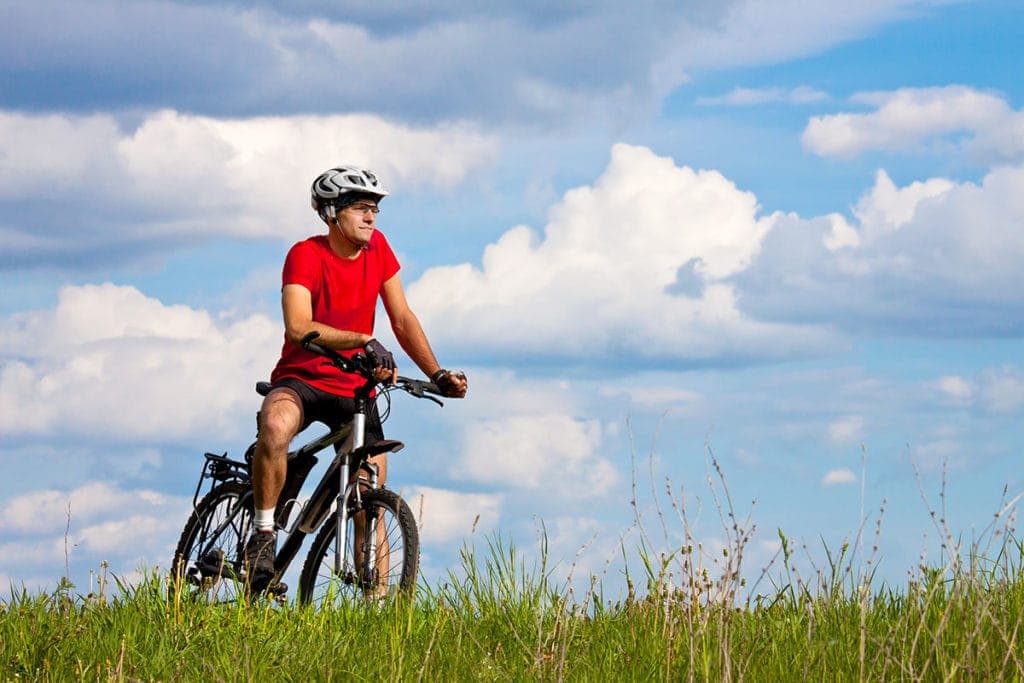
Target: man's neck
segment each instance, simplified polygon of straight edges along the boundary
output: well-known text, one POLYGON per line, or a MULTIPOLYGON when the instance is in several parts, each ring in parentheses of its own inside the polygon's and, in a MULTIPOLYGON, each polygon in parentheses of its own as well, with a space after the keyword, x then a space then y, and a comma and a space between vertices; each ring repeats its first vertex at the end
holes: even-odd
POLYGON ((344 236, 338 228, 331 226, 327 236, 330 247, 336 254, 342 258, 350 260, 356 260, 363 250, 363 246, 353 243, 344 236))

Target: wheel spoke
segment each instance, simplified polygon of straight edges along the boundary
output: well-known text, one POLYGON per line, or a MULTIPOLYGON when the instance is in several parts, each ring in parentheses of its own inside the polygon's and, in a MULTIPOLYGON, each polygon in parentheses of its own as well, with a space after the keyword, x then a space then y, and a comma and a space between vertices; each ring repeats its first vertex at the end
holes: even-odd
POLYGON ((363 508, 350 515, 346 536, 349 548, 340 574, 335 571, 336 533, 337 516, 332 516, 321 530, 309 553, 300 582, 300 599, 323 607, 383 598, 414 585, 418 550, 415 523, 407 506, 397 495, 389 491, 380 490, 363 494, 363 508), (374 534, 368 534, 369 519, 376 519, 374 534), (376 540, 376 547, 371 549, 367 541, 372 538, 376 540), (375 555, 375 561, 370 561, 370 555, 375 555))

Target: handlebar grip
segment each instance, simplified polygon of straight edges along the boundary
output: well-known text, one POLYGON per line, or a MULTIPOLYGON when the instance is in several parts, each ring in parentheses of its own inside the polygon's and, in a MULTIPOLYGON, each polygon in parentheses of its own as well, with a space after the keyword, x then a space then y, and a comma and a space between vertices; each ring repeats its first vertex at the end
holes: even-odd
POLYGON ((312 331, 304 336, 299 344, 305 349, 309 351, 336 361, 340 360, 344 361, 344 358, 342 357, 333 350, 315 343, 314 340, 320 336, 318 332, 312 331))
POLYGON ((304 336, 300 342, 300 346, 308 351, 327 358, 344 369, 348 369, 349 364, 347 360, 339 354, 333 350, 322 346, 313 341, 320 337, 319 333, 315 331, 311 331, 304 336))
POLYGON ((311 331, 304 336, 300 341, 300 346, 308 350, 315 350, 310 346, 314 346, 318 349, 323 348, 318 345, 314 345, 312 342, 320 336, 319 332, 315 331, 311 331))
POLYGON ((308 342, 303 344, 303 347, 307 350, 322 356, 331 357, 332 355, 331 351, 313 342, 308 342))

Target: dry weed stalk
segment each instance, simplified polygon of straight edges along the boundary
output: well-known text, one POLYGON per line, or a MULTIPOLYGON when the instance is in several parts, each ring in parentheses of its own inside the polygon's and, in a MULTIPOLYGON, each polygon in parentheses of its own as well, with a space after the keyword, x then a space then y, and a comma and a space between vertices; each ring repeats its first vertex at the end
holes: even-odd
MULTIPOLYGON (((709 545, 698 539, 685 492, 680 488, 677 492, 666 476, 663 491, 680 529, 674 533, 670 528, 668 515, 662 506, 656 484, 653 446, 648 456, 648 472, 651 485, 652 509, 660 534, 659 543, 653 539, 639 501, 636 453, 632 448, 632 507, 635 513, 632 528, 639 533, 639 554, 646 576, 646 593, 640 602, 644 605, 658 607, 665 636, 665 671, 672 670, 674 643, 680 635, 687 638, 690 661, 696 661, 704 634, 713 628, 719 647, 719 665, 723 679, 742 678, 742 669, 734 671, 730 626, 733 614, 742 601, 741 592, 747 585, 742 573, 745 554, 756 530, 750 511, 744 518, 737 515, 735 504, 720 463, 706 441, 704 450, 706 469, 706 484, 725 537, 709 545)), ((627 586, 626 609, 637 606, 636 589, 627 565, 627 586)), ((702 507, 700 497, 694 497, 699 518, 702 507)), ((697 672, 690 666, 691 680, 697 672)))

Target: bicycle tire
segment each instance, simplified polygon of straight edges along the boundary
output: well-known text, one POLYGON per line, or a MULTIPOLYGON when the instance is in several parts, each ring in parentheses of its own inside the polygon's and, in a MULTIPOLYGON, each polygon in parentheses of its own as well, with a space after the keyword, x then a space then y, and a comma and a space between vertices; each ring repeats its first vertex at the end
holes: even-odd
POLYGON ((251 490, 250 485, 235 481, 227 481, 212 488, 196 506, 185 525, 179 540, 171 567, 170 586, 172 593, 187 590, 192 597, 205 596, 214 602, 234 602, 245 596, 244 581, 242 577, 245 545, 253 527, 253 509, 251 496, 246 496, 251 490), (234 516, 215 539, 210 535, 233 514, 234 516), (243 507, 236 511, 236 507, 244 500, 243 507))
MULTIPOLYGON (((378 489, 363 492, 360 508, 351 510, 347 526, 347 543, 349 550, 340 577, 334 570, 336 539, 337 513, 332 514, 320 529, 307 555, 299 580, 299 599, 301 603, 327 607, 411 591, 415 585, 419 551, 418 533, 415 519, 407 503, 395 492, 385 489, 378 489), (356 565, 355 528, 360 513, 367 513, 363 516, 377 515, 379 528, 377 536, 387 540, 386 550, 378 556, 376 574, 362 561, 363 566, 357 571, 356 565)), ((365 552, 360 549, 360 555, 365 556, 365 552)))

